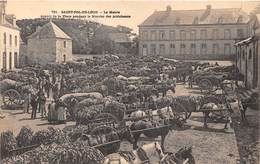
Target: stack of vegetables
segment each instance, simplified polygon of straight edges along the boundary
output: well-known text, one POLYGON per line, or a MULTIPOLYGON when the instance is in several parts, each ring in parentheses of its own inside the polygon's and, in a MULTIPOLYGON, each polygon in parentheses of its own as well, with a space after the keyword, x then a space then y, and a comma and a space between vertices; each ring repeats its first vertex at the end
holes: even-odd
POLYGON ((1 156, 7 156, 10 151, 17 148, 17 143, 13 133, 14 132, 8 131, 4 132, 1 135, 1 151, 0 149, 1 156))
POLYGON ((74 118, 77 124, 88 124, 93 120, 96 115, 102 112, 104 107, 102 99, 92 98, 87 98, 78 103, 74 112, 75 112, 74 115, 75 118, 74 118))
POLYGON ((4 159, 1 163, 6 164, 14 164, 12 163, 21 164, 25 164, 23 163, 30 164, 42 163, 51 164, 60 164, 58 163, 67 164, 92 164, 103 163, 104 157, 104 155, 98 150, 94 148, 92 148, 88 146, 83 142, 79 142, 71 143, 65 142, 67 143, 59 144, 43 145, 31 151, 25 153, 21 155, 8 158, 4 159))
POLYGON ((53 143, 58 143, 58 144, 66 142, 69 140, 67 137, 60 129, 56 129, 52 127, 49 127, 45 130, 41 130, 35 133, 32 138, 32 144, 49 144, 55 142, 53 143))
POLYGON ((31 128, 26 127, 22 127, 17 137, 16 138, 18 146, 19 147, 24 147, 32 144, 33 132, 31 128))

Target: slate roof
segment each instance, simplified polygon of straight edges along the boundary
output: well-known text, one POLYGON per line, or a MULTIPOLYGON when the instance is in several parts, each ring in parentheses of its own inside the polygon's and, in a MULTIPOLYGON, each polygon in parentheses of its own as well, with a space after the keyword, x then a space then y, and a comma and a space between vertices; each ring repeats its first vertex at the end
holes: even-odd
POLYGON ((206 10, 208 9, 198 10, 180 10, 160 11, 156 11, 150 16, 141 24, 138 26, 164 25, 190 25, 195 23, 196 24, 219 24, 217 23, 226 24, 243 23, 247 23, 249 20, 249 16, 239 8, 227 8, 225 9, 212 9, 206 10))
POLYGON ((50 21, 50 22, 47 23, 41 27, 40 28, 40 29, 35 32, 28 37, 29 38, 33 38, 37 37, 42 38, 53 38, 70 39, 71 41, 71 37, 70 37, 64 32, 54 23, 50 21))
POLYGON ((108 36, 110 39, 116 43, 130 43, 131 41, 130 37, 125 33, 109 33, 108 36))

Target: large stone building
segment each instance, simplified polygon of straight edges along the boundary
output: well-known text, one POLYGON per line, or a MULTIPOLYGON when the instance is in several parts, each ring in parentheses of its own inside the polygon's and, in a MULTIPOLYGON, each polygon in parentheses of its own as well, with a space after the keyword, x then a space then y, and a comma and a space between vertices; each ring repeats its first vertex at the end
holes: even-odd
POLYGON ((234 43, 238 40, 243 39, 247 37, 247 25, 249 18, 247 14, 240 9, 235 8, 217 9, 213 9, 209 4, 206 9, 200 10, 172 10, 170 6, 167 6, 166 11, 156 11, 141 24, 139 26, 139 33, 140 37, 139 50, 139 55, 160 55, 178 59, 229 59, 234 57, 235 52, 234 43))
POLYGON ((27 52, 25 58, 25 63, 32 64, 36 64, 45 65, 49 63, 62 63, 72 59, 72 39, 66 34, 56 25, 51 21, 41 27, 38 27, 35 33, 34 33, 28 37, 27 46, 27 52))
POLYGON ((236 65, 240 73, 244 75, 244 80, 246 87, 252 89, 256 88, 260 89, 260 79, 259 81, 260 73, 259 69, 260 63, 260 56, 259 58, 260 52, 260 39, 259 41, 260 35, 260 14, 256 14, 258 15, 253 16, 251 20, 249 21, 248 26, 248 30, 249 34, 248 38, 238 42, 235 44, 236 48, 236 65))
POLYGON ((16 20, 14 15, 7 15, 5 11, 6 1, 0 1, 0 67, 1 71, 8 71, 13 69, 19 66, 19 49, 20 33, 19 29, 16 25, 16 20))

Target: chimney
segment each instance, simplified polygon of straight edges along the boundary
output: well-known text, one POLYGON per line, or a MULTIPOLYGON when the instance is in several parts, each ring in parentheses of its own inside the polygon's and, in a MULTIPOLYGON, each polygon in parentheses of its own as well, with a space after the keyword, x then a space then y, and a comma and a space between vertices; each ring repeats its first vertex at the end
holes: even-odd
POLYGON ((167 5, 166 10, 168 12, 170 12, 172 9, 170 5, 167 5))
POLYGON ((205 20, 210 14, 211 10, 211 7, 212 9, 211 5, 207 5, 206 8, 205 12, 204 12, 200 18, 200 22, 201 21, 205 20))
POLYGON ((12 25, 15 26, 16 26, 16 18, 13 14, 12 21, 12 25))
POLYGON ((210 11, 212 7, 210 6, 212 5, 207 5, 206 8, 209 12, 210 11))
POLYGON ((6 1, 5 0, 1 0, 0 3, 0 24, 5 24, 5 11, 6 7, 5 9, 6 5, 6 1))

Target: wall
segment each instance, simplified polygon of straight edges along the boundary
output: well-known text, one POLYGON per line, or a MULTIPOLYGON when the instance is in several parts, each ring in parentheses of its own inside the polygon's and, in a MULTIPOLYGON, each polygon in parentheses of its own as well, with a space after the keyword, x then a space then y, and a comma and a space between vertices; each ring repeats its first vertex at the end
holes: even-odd
POLYGON ((192 25, 180 26, 182 25, 176 26, 151 26, 139 27, 140 40, 139 53, 142 56, 142 45, 147 43, 148 50, 148 54, 151 55, 150 51, 151 47, 151 44, 156 44, 156 54, 159 54, 159 44, 165 44, 165 56, 180 59, 225 59, 229 58, 234 57, 235 51, 234 44, 235 40, 242 39, 237 36, 237 29, 243 29, 245 38, 248 34, 247 26, 246 24, 224 25, 215 25, 192 25), (230 44, 231 48, 231 53, 227 55, 224 54, 224 44, 230 44), (224 29, 230 29, 231 34, 230 39, 224 39, 224 29), (207 45, 207 50, 205 55, 201 55, 200 48, 203 43, 207 45), (207 30, 207 35, 205 39, 200 39, 200 30, 207 30), (180 54, 180 45, 185 43, 186 47, 186 54, 180 54), (170 55, 170 44, 175 44, 175 48, 176 54, 174 55, 170 55), (159 31, 163 31, 161 30, 165 31, 165 39, 159 41, 159 31), (215 54, 212 53, 213 44, 219 44, 218 52, 215 54), (218 38, 213 38, 212 34, 214 29, 218 29, 219 33, 218 38), (191 54, 191 47, 190 49, 191 44, 196 44, 196 54, 191 54), (190 33, 192 30, 196 30, 196 39, 190 39, 190 33), (186 39, 182 40, 180 36, 180 30, 184 30, 186 34, 186 39), (156 40, 151 40, 151 31, 156 31, 156 40), (174 40, 170 40, 170 31, 175 31, 175 36, 174 40), (148 31, 148 38, 144 39, 142 35, 144 31, 148 31))
POLYGON ((6 52, 6 66, 7 70, 10 70, 10 63, 11 65, 11 69, 14 69, 15 67, 15 58, 14 54, 17 53, 17 57, 16 62, 17 60, 17 67, 19 64, 19 55, 20 37, 20 33, 19 29, 15 28, 5 27, 7 26, 0 25, 0 69, 3 69, 3 53, 6 52), (4 33, 6 33, 6 44, 4 44, 4 33), (12 37, 12 44, 10 44, 10 40, 9 36, 11 35, 12 37), (15 44, 15 36, 17 36, 17 44, 15 44), (10 61, 10 52, 11 54, 11 64, 10 61))
POLYGON ((56 39, 54 38, 41 39, 39 38, 30 38, 28 39, 27 52, 28 60, 29 64, 33 64, 37 63, 43 65, 45 65, 50 62, 55 62, 56 60, 56 39))
POLYGON ((66 57, 66 61, 72 60, 72 41, 67 39, 57 39, 56 42, 56 62, 59 63, 63 63, 64 61, 64 54, 66 57), (64 47, 64 40, 66 43, 66 47, 64 47))

